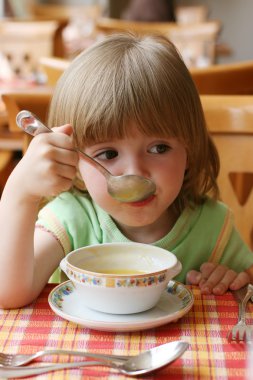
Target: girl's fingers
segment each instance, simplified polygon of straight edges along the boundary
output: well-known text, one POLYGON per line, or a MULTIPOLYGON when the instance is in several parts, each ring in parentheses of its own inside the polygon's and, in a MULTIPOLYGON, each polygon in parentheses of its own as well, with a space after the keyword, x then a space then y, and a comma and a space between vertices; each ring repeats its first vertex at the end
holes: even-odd
POLYGON ((72 150, 74 149, 74 145, 71 137, 67 134, 63 133, 54 132, 52 133, 42 133, 35 136, 32 140, 30 145, 36 145, 40 146, 43 144, 49 144, 53 146, 62 148, 72 150))
POLYGON ((217 265, 212 263, 206 262, 207 263, 203 263, 200 268, 200 271, 192 270, 187 273, 187 280, 186 278, 187 283, 194 285, 198 285, 201 287, 209 278, 212 272, 213 272, 217 265))
POLYGON ((59 164, 57 162, 56 167, 57 175, 63 178, 73 180, 76 175, 77 170, 76 167, 68 165, 65 165, 59 164))
POLYGON ((58 163, 72 166, 77 167, 79 158, 79 156, 77 152, 73 150, 70 150, 58 148, 55 148, 48 152, 48 157, 58 163))
POLYGON ((244 272, 239 273, 239 274, 223 265, 218 265, 211 263, 207 263, 201 264, 200 271, 192 270, 188 272, 186 281, 190 284, 199 286, 202 294, 210 294, 221 295, 225 293, 228 289, 232 290, 236 290, 246 285, 250 282, 250 277, 248 273, 244 272))
POLYGON ((202 264, 200 268, 201 278, 200 283, 199 281, 199 286, 202 287, 209 279, 211 275, 214 271, 216 269, 217 265, 213 263, 206 262, 202 264))
POLYGON ((190 270, 187 274, 186 279, 186 283, 192 285, 199 285, 199 283, 202 277, 200 272, 195 270, 190 270))
POLYGON ((236 272, 230 269, 226 271, 226 272, 220 281, 216 284, 212 290, 213 294, 217 295, 221 295, 225 293, 230 287, 231 283, 235 280, 238 275, 236 272))
POLYGON ((57 127, 52 128, 52 131, 59 133, 61 133, 65 134, 69 136, 71 136, 73 132, 73 128, 70 124, 67 124, 57 127))
POLYGON ((232 290, 237 290, 246 285, 249 283, 250 283, 250 277, 248 273, 244 272, 240 272, 235 278, 231 284, 230 283, 229 289, 232 290))
MULTIPOLYGON (((31 160, 31 155, 33 164, 37 158, 38 163, 45 162, 56 162, 58 163, 72 166, 77 167, 79 159, 79 155, 74 149, 72 145, 68 140, 66 145, 65 143, 60 144, 60 139, 57 140, 59 144, 55 145, 53 141, 50 141, 50 143, 44 139, 38 142, 40 135, 36 136, 37 141, 33 144, 32 144, 35 139, 31 142, 30 146, 25 156, 27 161, 31 160)), ((60 136, 61 134, 55 134, 56 135, 60 136)), ((68 137, 64 136, 62 133, 62 137, 68 137)))
POLYGON ((210 274, 208 278, 200 284, 201 292, 204 294, 208 294, 212 293, 213 289, 224 277, 224 276, 228 269, 225 266, 219 265, 217 266, 216 266, 210 274))

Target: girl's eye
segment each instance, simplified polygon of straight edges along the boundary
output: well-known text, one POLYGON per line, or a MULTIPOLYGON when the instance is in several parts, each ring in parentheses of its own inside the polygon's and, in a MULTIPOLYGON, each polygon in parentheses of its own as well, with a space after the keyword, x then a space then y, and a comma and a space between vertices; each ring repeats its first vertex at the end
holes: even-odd
POLYGON ((154 146, 149 150, 152 153, 157 154, 161 154, 165 153, 171 149, 168 145, 164 144, 158 144, 154 146))
POLYGON ((107 150, 105 151, 100 153, 94 158, 98 158, 102 160, 109 160, 113 159, 118 156, 118 152, 114 150, 107 150))

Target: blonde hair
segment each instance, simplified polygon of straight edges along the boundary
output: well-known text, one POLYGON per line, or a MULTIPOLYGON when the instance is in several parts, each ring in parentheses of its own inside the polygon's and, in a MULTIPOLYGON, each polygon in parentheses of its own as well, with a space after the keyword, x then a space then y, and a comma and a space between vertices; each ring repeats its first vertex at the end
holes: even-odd
POLYGON ((188 70, 173 44, 166 38, 162 36, 138 36, 130 34, 114 34, 99 42, 80 54, 70 65, 58 82, 51 103, 48 122, 50 127, 61 125, 67 123, 72 124, 77 146, 81 148, 94 142, 119 138, 124 138, 129 132, 129 122, 134 122, 138 127, 140 131, 149 136, 176 137, 186 148, 188 160, 188 166, 181 191, 176 201, 176 206, 180 210, 189 205, 201 204, 207 193, 217 199, 218 191, 216 180, 219 170, 219 158, 215 147, 207 131, 203 111, 198 93, 188 70))

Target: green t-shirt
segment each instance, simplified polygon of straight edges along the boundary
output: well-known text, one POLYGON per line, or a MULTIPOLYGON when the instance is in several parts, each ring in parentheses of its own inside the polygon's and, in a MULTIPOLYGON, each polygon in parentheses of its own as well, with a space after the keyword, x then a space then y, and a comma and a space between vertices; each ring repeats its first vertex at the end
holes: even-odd
MULTIPOLYGON (((166 249, 174 253, 182 264, 183 269, 176 279, 181 282, 185 282, 187 272, 192 269, 199 270, 202 263, 209 261, 226 265, 237 272, 243 271, 253 265, 253 254, 241 238, 234 225, 232 213, 223 203, 207 199, 203 204, 193 209, 187 207, 181 214, 171 231, 162 238, 151 244, 166 249)), ((130 241, 119 229, 111 217, 94 202, 88 194, 76 194, 65 192, 50 202, 40 211, 37 223, 38 227, 43 228, 53 234, 63 247, 65 254, 80 247, 96 244, 114 242, 126 242, 130 241)), ((60 281, 59 272, 53 276, 53 281, 60 281)))

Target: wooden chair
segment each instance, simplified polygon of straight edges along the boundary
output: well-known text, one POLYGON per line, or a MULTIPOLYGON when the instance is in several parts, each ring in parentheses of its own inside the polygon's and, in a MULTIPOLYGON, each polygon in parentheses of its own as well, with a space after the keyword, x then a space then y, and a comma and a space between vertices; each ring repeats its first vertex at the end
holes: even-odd
POLYGON ((70 62, 70 60, 53 57, 42 57, 39 61, 41 68, 41 69, 45 74, 47 78, 47 84, 50 86, 55 86, 59 78, 68 66, 69 66, 70 62))
POLYGON ((95 5, 82 5, 60 4, 49 4, 34 2, 31 7, 31 12, 33 16, 50 18, 56 20, 69 20, 77 15, 81 15, 84 14, 94 19, 102 15, 102 11, 101 6, 97 4, 95 5))
POLYGON ((97 32, 105 35, 118 32, 127 32, 131 31, 140 34, 157 33, 165 35, 176 45, 188 67, 203 66, 212 65, 215 61, 215 49, 218 36, 221 29, 220 21, 208 21, 201 23, 182 24, 182 25, 172 22, 150 22, 130 21, 118 19, 100 18, 96 22, 97 32))
MULTIPOLYGON (((48 89, 48 91, 40 92, 42 91, 24 92, 10 92, 2 94, 2 99, 5 105, 7 111, 9 130, 12 135, 14 135, 21 140, 21 148, 24 154, 30 142, 32 137, 27 134, 20 129, 16 124, 16 116, 18 112, 24 109, 28 110, 34 113, 44 122, 46 122, 46 120, 48 109, 51 99, 52 94, 52 90, 48 89)), ((1 175, 0 182, 0 196, 6 181, 9 175, 17 162, 15 162, 12 151, 6 151, 0 154, 0 171, 1 175)), ((41 205, 41 207, 44 203, 44 199, 41 205)))
POLYGON ((221 192, 221 199, 233 210, 237 227, 246 243, 253 249, 253 162, 252 158, 253 140, 253 96, 242 96, 202 95, 201 99, 208 127, 216 145, 220 156, 221 166, 220 174, 218 180, 221 192))
POLYGON ((56 34, 55 44, 59 48, 54 52, 54 56, 63 58, 76 56, 75 55, 72 50, 75 50, 75 45, 73 48, 72 43, 68 41, 69 29, 71 29, 70 34, 72 36, 78 34, 78 40, 82 40, 86 38, 85 33, 89 33, 93 34, 95 27, 95 20, 102 15, 102 6, 98 4, 84 4, 80 5, 70 4, 45 4, 34 2, 31 8, 32 17, 39 19, 47 19, 56 20, 61 26, 61 30, 56 34))
POLYGON ((38 61, 41 56, 49 56, 53 55, 53 50, 54 46, 53 44, 55 32, 56 32, 58 25, 56 21, 43 21, 21 20, 16 19, 10 20, 9 19, 0 21, 0 40, 1 52, 8 60, 12 71, 18 76, 23 78, 32 76, 30 74, 36 74, 38 70, 38 61))
POLYGON ((9 175, 13 169, 15 165, 16 161, 16 151, 22 150, 22 140, 19 134, 11 133, 8 128, 8 120, 6 111, 3 103, 0 96, 0 197, 6 181, 9 175))
POLYGON ((177 23, 182 24, 199 23, 204 22, 207 20, 209 11, 207 6, 205 5, 183 5, 179 6, 175 6, 175 14, 177 23))
POLYGON ((220 23, 217 21, 206 21, 208 22, 185 24, 178 24, 177 28, 172 29, 168 35, 171 41, 173 42, 180 52, 184 61, 189 68, 200 67, 207 67, 215 63, 216 55, 216 45, 221 27, 220 23))
POLYGON ((7 112, 9 131, 19 137, 22 141, 21 149, 25 151, 31 139, 29 135, 22 131, 16 124, 16 116, 19 111, 23 110, 28 110, 34 113, 44 122, 46 121, 46 117, 52 94, 52 90, 48 89, 48 91, 43 92, 39 91, 27 92, 10 92, 2 94, 2 99, 5 105, 7 112))
MULTIPOLYGON (((106 17, 101 17, 96 20, 96 27, 98 31, 103 33, 107 35, 112 33, 119 32, 126 32, 130 31, 141 34, 152 33, 158 33, 163 34, 169 36, 171 31, 183 28, 187 30, 187 29, 191 30, 191 28, 196 26, 202 23, 195 23, 192 25, 180 25, 174 22, 153 22, 135 21, 129 20, 117 19, 106 17)), ((216 21, 207 21, 202 24, 208 24, 212 25, 213 23, 220 28, 220 22, 216 21)))
POLYGON ((206 68, 191 68, 191 74, 195 83, 200 94, 243 95, 248 95, 253 94, 253 60, 251 61, 247 61, 235 63, 214 65, 210 66, 206 68))

